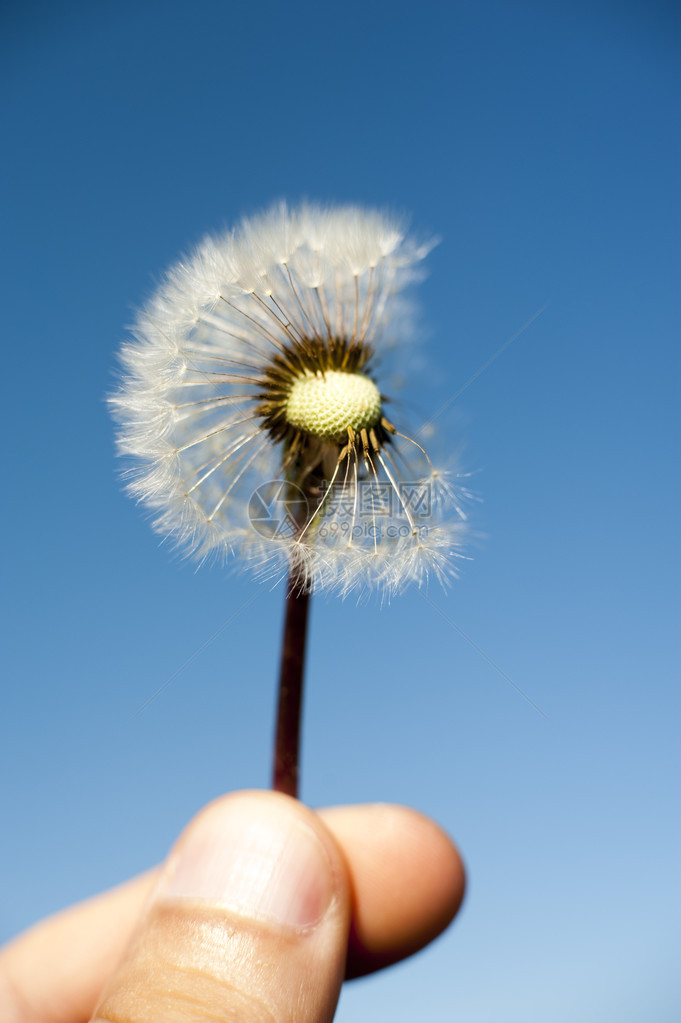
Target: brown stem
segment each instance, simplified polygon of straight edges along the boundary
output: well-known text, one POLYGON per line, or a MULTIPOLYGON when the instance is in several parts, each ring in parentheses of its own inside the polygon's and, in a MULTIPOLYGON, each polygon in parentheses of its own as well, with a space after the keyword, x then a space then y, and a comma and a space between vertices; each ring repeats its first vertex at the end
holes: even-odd
POLYGON ((282 648, 273 771, 273 789, 297 798, 298 790, 300 731, 304 671, 306 636, 310 596, 309 588, 301 583, 296 568, 292 567, 288 582, 282 648))

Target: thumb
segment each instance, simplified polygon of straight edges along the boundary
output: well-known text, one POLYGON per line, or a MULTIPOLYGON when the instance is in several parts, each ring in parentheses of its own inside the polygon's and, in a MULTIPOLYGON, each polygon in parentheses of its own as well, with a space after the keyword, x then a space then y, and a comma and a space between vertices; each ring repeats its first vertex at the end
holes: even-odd
POLYGON ((99 1023, 229 1023, 285 1023, 328 1023, 333 1017, 344 972, 349 926, 349 883, 341 853, 318 816, 289 797, 263 791, 231 794, 209 805, 191 822, 170 854, 154 896, 125 957, 99 1003, 94 1019, 99 1023))

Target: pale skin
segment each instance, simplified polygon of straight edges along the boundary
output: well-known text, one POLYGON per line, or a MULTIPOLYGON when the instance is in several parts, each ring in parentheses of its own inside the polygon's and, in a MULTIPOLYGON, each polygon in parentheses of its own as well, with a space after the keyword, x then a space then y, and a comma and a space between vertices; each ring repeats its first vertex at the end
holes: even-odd
POLYGON ((462 902, 465 880, 462 862, 452 841, 433 821, 405 807, 377 804, 312 811, 289 797, 264 791, 225 795, 203 811, 186 828, 166 864, 36 925, 0 951, 0 1017, 4 1023, 84 1023, 92 1019, 114 1023, 235 1023, 328 1023, 333 1017, 342 980, 383 968, 421 949, 449 924, 462 902), (233 828, 252 827, 256 878, 244 884, 244 863, 233 859, 228 869, 223 862, 233 828), (285 871, 294 876, 295 899, 270 895, 278 879, 286 896, 285 871), (202 871, 217 875, 222 895, 214 899, 200 875, 202 871), (251 912, 248 901, 264 885, 257 909, 251 912), (272 852, 279 832, 287 837, 281 852, 272 852), (240 881, 239 893, 233 898, 229 886, 240 881), (296 862, 299 841, 304 863, 296 862))

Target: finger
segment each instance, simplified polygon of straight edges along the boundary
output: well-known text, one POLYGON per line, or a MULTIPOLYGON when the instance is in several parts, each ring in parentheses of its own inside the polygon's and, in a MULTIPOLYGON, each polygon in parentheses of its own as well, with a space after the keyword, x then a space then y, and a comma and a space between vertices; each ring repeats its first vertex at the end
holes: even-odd
POLYGON ((106 892, 60 912, 36 925, 15 939, 0 952, 0 1020, 4 1023, 83 1023, 89 1019, 113 967, 121 958, 143 909, 158 879, 158 869, 147 872, 106 892))
POLYGON ((369 804, 364 806, 331 808, 321 814, 345 853, 351 877, 353 895, 351 931, 346 974, 348 978, 362 975, 389 965, 414 953, 438 936, 451 922, 461 905, 465 888, 465 871, 458 851, 444 831, 430 819, 412 809, 382 804, 369 804))
MULTIPOLYGON (((452 919, 464 894, 464 871, 458 852, 446 834, 431 820, 405 807, 375 804, 322 810, 320 814, 342 848, 349 870, 353 895, 353 917, 346 975, 358 976, 407 956, 434 938, 452 919)), ((158 875, 153 871, 52 917, 16 939, 0 958, 0 1018, 9 1020, 9 999, 3 1002, 1 977, 4 971, 25 1007, 19 1023, 81 1023, 89 1017, 98 995, 129 940, 132 931, 158 875)))
POLYGON ((349 881, 341 852, 318 816, 293 799, 273 793, 254 792, 229 795, 208 806, 186 829, 165 864, 149 910, 95 1012, 96 1022, 157 1023, 198 1023, 202 1021, 260 1023, 294 1019, 300 1023, 328 1023, 333 1017, 344 973, 350 916, 349 881))

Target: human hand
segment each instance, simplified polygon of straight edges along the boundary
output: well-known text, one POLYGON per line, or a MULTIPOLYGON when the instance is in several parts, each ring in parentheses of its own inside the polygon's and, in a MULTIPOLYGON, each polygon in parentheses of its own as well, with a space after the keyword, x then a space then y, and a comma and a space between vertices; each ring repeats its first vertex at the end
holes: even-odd
POLYGON ((161 867, 39 924, 0 951, 0 1017, 4 1023, 84 1023, 92 1017, 100 1023, 284 1023, 327 1023, 333 1018, 342 980, 384 967, 416 951, 439 934, 457 913, 464 891, 464 869, 454 845, 432 821, 407 808, 380 804, 312 811, 289 797, 267 792, 240 792, 221 797, 194 817, 161 867))

